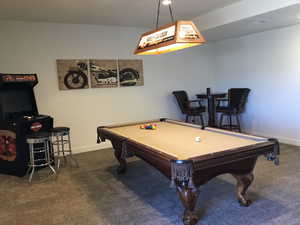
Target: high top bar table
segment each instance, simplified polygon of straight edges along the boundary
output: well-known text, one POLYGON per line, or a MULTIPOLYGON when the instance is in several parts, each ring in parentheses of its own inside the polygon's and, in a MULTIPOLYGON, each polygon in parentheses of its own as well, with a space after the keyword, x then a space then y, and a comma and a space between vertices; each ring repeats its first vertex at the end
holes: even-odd
POLYGON ((216 120, 216 110, 215 112, 216 105, 215 105, 217 97, 218 98, 225 98, 227 93, 211 93, 211 88, 207 88, 206 94, 197 94, 196 97, 200 99, 207 99, 208 117, 208 126, 211 127, 217 127, 216 120))

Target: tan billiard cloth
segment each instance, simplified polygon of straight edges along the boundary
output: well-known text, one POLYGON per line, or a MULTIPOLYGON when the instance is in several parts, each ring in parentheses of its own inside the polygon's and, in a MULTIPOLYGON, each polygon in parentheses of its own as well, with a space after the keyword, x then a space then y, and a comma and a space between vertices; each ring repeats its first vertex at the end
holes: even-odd
POLYGON ((112 132, 153 148, 182 160, 205 155, 242 147, 267 141, 267 139, 258 137, 230 132, 212 128, 207 128, 203 130, 198 127, 194 127, 168 122, 155 122, 158 126, 156 130, 150 130, 140 129, 141 124, 117 127, 113 128, 107 128, 112 132), (195 139, 196 137, 200 137, 201 141, 196 143, 195 139))

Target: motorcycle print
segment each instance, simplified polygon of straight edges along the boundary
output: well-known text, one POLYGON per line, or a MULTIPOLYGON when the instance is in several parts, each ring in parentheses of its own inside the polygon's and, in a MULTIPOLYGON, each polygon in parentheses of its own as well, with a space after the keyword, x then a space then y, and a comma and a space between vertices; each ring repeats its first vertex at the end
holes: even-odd
POLYGON ((138 71, 132 68, 124 68, 119 72, 120 80, 120 86, 135 86, 140 78, 139 73, 138 71))
POLYGON ((76 67, 70 67, 69 71, 67 73, 64 78, 64 82, 65 86, 69 89, 78 89, 85 88, 88 84, 88 78, 85 71, 87 71, 87 67, 88 69, 87 63, 79 62, 76 67))
POLYGON ((102 67, 91 63, 90 65, 90 69, 91 73, 95 80, 98 85, 113 85, 117 84, 117 70, 115 69, 106 69, 102 67))
POLYGON ((92 59, 79 59, 77 60, 57 60, 57 65, 59 88, 61 90, 67 90, 89 88, 90 86, 93 88, 111 88, 131 86, 144 86, 143 65, 143 60, 136 60, 132 59, 128 60, 118 60, 108 59, 104 60, 92 59))
POLYGON ((114 88, 118 87, 118 82, 117 65, 117 61, 115 60, 109 60, 111 59, 103 60, 92 59, 88 62, 90 63, 89 72, 90 70, 91 87, 94 88, 114 88))
POLYGON ((143 60, 129 59, 127 60, 118 60, 119 76, 119 82, 121 87, 138 86, 142 86, 144 85, 143 68, 143 60))

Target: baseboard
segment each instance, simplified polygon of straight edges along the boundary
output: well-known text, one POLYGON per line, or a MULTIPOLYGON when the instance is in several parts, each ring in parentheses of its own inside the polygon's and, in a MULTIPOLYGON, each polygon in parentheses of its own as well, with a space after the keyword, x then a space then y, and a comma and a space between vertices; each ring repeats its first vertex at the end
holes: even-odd
POLYGON ((300 146, 300 140, 285 138, 283 138, 279 137, 278 139, 280 143, 288 144, 298 146, 300 146))
POLYGON ((253 133, 253 131, 251 134, 259 136, 263 136, 268 137, 277 138, 280 143, 287 144, 291 145, 300 146, 300 140, 288 138, 286 137, 275 136, 262 133, 256 133, 258 132, 253 133))
POLYGON ((82 146, 76 147, 76 146, 72 148, 73 154, 76 154, 88 152, 98 150, 109 148, 113 147, 112 146, 111 144, 107 142, 104 142, 100 144, 97 144, 89 146, 82 146))

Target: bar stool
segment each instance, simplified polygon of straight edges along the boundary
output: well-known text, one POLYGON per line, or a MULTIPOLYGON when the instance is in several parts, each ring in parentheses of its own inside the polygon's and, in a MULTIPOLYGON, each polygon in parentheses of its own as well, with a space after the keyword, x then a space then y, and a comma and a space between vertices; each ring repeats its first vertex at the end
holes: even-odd
POLYGON ((44 132, 39 132, 28 135, 26 139, 29 146, 29 154, 30 158, 28 166, 27 174, 27 176, 30 170, 31 170, 29 178, 29 183, 31 183, 33 175, 37 167, 38 168, 47 167, 47 165, 56 176, 56 172, 52 165, 54 162, 53 151, 50 138, 50 133, 44 132))
POLYGON ((65 164, 67 164, 67 153, 71 160, 75 165, 75 167, 79 168, 79 165, 76 159, 73 157, 72 152, 71 145, 70 132, 70 128, 66 127, 56 127, 50 130, 52 138, 52 143, 54 151, 54 154, 57 159, 57 163, 56 164, 58 170, 60 167, 60 156, 62 152, 65 164))
POLYGON ((192 122, 195 123, 195 118, 199 116, 200 120, 202 127, 206 126, 204 124, 203 113, 205 113, 206 109, 205 107, 201 105, 201 99, 193 100, 189 100, 187 93, 183 90, 178 90, 180 91, 173 91, 172 93, 175 97, 182 113, 186 115, 186 119, 185 122, 188 122, 190 117, 191 119, 192 117, 192 122), (198 106, 193 107, 192 105, 193 103, 197 103, 198 106))
POLYGON ((222 113, 220 119, 220 128, 232 130, 238 130, 239 132, 243 131, 241 130, 240 121, 240 117, 239 119, 240 114, 244 112, 248 96, 250 92, 250 89, 246 88, 232 88, 228 90, 228 99, 220 98, 222 99, 217 99, 218 104, 216 108, 216 112, 221 113, 222 113), (227 116, 228 120, 228 124, 223 124, 223 116, 227 116), (226 106, 220 106, 221 102, 223 102, 227 103, 226 106), (234 116, 236 120, 236 124, 233 124, 233 118, 234 116))

